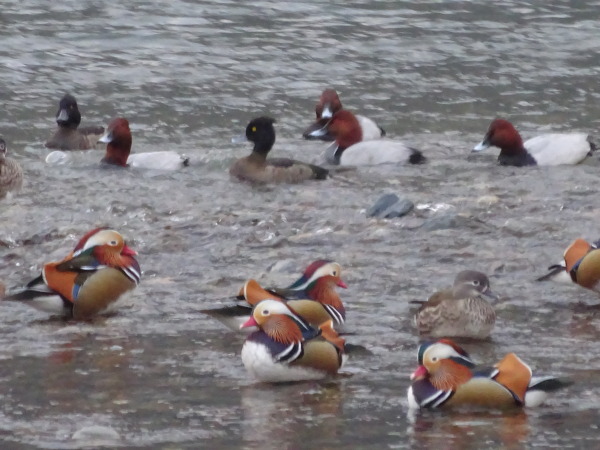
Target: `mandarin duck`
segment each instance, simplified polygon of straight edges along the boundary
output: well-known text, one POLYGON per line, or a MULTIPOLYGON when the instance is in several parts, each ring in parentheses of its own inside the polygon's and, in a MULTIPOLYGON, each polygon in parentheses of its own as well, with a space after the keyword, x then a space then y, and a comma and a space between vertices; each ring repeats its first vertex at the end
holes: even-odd
POLYGON ((584 239, 578 238, 570 244, 565 251, 563 256, 564 260, 561 263, 548 267, 549 273, 537 279, 537 281, 543 281, 549 279, 559 280, 561 281, 566 278, 566 281, 575 283, 587 289, 600 293, 600 252, 598 248, 600 245, 600 240, 592 243, 587 242, 584 239))
MULTIPOLYGON (((316 121, 303 132, 304 139, 319 139, 327 141, 331 141, 335 138, 329 134, 322 134, 318 132, 326 126, 333 115, 343 108, 341 101, 335 89, 328 88, 324 90, 321 95, 318 102, 315 107, 316 121)), ((387 133, 372 120, 364 116, 356 114, 356 117, 360 125, 362 140, 368 140, 379 139, 387 133)))
POLYGON ((456 277, 452 287, 436 292, 425 302, 411 302, 422 304, 413 318, 419 334, 435 337, 462 337, 483 339, 489 336, 494 326, 496 317, 494 308, 483 296, 495 299, 499 298, 491 291, 488 278, 485 274, 476 271, 466 270, 459 273, 456 277))
POLYGON ((252 120, 246 127, 245 138, 255 145, 250 155, 235 161, 231 166, 229 170, 230 175, 241 181, 264 184, 269 183, 297 183, 312 179, 323 180, 327 178, 329 171, 321 167, 287 158, 266 158, 275 143, 275 130, 273 126, 275 119, 268 117, 260 117, 252 120))
POLYGON ((313 328, 291 308, 282 301, 271 299, 265 299, 256 304, 250 317, 241 327, 258 327, 259 329, 248 336, 241 351, 241 359, 248 372, 259 381, 274 382, 284 382, 321 379, 336 374, 345 361, 344 348, 344 340, 333 330, 331 321, 325 322, 317 329, 313 328))
POLYGON ((25 289, 5 297, 4 300, 21 301, 42 311, 61 314, 77 319, 88 319, 104 311, 128 291, 136 287, 140 280, 141 270, 135 257, 137 253, 125 244, 123 237, 117 231, 99 228, 91 231, 82 238, 72 252, 63 260, 44 264, 41 275, 27 284, 25 289))
POLYGON ((550 376, 533 377, 531 368, 513 353, 509 353, 499 362, 492 367, 476 366, 466 351, 449 339, 442 339, 436 342, 421 344, 418 350, 418 367, 411 376, 412 383, 407 394, 410 408, 437 408, 443 406, 452 406, 469 405, 496 408, 505 408, 526 406, 531 407, 537 406, 544 402, 550 393, 571 384, 570 381, 550 376))
POLYGON ((234 331, 239 329, 239 325, 248 319, 254 306, 260 301, 266 299, 278 299, 286 302, 305 320, 313 327, 317 327, 322 323, 328 320, 332 320, 335 328, 340 332, 345 321, 345 308, 335 289, 337 287, 348 288, 341 278, 341 266, 336 262, 325 260, 317 260, 309 265, 300 278, 286 288, 272 288, 264 289, 254 280, 247 281, 237 297, 241 302, 235 305, 203 310, 201 311, 215 318, 234 331))
POLYGON ((595 149, 595 145, 590 141, 587 133, 571 133, 547 134, 534 137, 524 142, 515 127, 508 121, 504 119, 495 119, 491 123, 481 143, 474 147, 472 152, 478 152, 493 146, 501 148, 498 158, 499 165, 507 165, 520 167, 534 165, 568 165, 577 164, 586 158, 595 149))
POLYGON ((7 157, 7 148, 5 140, 0 137, 0 199, 4 198, 9 192, 18 190, 21 188, 23 181, 23 170, 17 161, 11 158, 7 157))
POLYGON ((59 102, 59 108, 56 114, 56 120, 58 128, 45 144, 46 148, 64 150, 84 150, 93 148, 104 131, 104 128, 100 126, 90 127, 79 127, 81 120, 81 115, 75 97, 69 94, 65 94, 59 102))
POLYGON ((109 123, 105 134, 100 137, 99 142, 106 143, 107 145, 105 157, 102 160, 103 163, 123 167, 130 167, 154 170, 175 170, 189 165, 189 158, 174 151, 164 151, 137 153, 130 154, 132 145, 132 137, 128 120, 124 118, 115 118, 109 123))

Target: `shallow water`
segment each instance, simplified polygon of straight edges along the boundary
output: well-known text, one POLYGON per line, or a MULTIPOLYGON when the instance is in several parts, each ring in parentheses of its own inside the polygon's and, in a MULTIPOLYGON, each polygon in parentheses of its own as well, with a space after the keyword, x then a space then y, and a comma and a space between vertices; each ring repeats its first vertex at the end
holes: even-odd
POLYGON ((298 448, 311 447, 473 448, 498 446, 597 447, 600 316, 576 308, 577 302, 598 303, 596 295, 573 286, 533 282, 576 236, 597 240, 597 156, 580 166, 518 169, 496 166, 496 150, 472 157, 468 151, 480 141, 492 117, 507 116, 527 138, 540 131, 597 130, 600 123, 598 1, 559 2, 405 1, 196 2, 139 0, 128 7, 96 1, 52 3, 27 0, 3 4, 0 69, 1 133, 27 173, 22 194, 0 202, 0 279, 14 287, 36 275, 42 262, 61 258, 88 229, 106 224, 121 231, 140 255, 144 281, 116 315, 85 324, 58 321, 20 305, 2 304, 0 327, 0 439, 12 447, 76 448, 81 446, 298 448), (421 299, 449 283, 462 268, 484 269, 502 300, 498 305, 498 323, 490 342, 464 344, 476 360, 491 362, 513 350, 540 372, 567 375, 577 382, 540 409, 506 413, 426 412, 409 418, 405 397, 419 339, 412 327, 409 300, 421 299), (276 386, 256 385, 246 374, 239 357, 243 339, 197 311, 228 302, 246 278, 282 285, 291 282, 310 261, 326 257, 341 262, 349 289, 342 293, 355 334, 348 340, 369 350, 351 357, 343 377, 327 382, 276 386), (229 180, 227 166, 250 149, 229 144, 251 118, 266 113, 278 118, 276 153, 319 163, 325 145, 299 139, 323 87, 337 87, 345 106, 373 118, 393 137, 420 148, 430 160, 426 166, 360 168, 324 182, 289 186, 252 187, 229 180), (135 151, 174 150, 190 155, 193 165, 175 173, 98 169, 101 150, 77 153, 68 165, 47 167, 43 143, 53 127, 58 100, 68 90, 77 97, 85 124, 105 124, 117 114, 131 120, 135 151), (425 208, 394 221, 366 219, 365 211, 383 192, 396 192, 421 205, 451 205, 440 213, 425 208), (456 213, 450 228, 429 230, 423 223, 435 215, 456 213))

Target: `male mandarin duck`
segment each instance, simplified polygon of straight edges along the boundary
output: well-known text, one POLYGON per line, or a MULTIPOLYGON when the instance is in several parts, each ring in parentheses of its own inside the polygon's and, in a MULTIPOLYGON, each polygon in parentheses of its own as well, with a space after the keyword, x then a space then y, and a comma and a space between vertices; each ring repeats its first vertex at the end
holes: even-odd
MULTIPOLYGON (((341 101, 335 89, 325 89, 322 93, 319 100, 315 108, 316 118, 316 122, 310 126, 304 131, 303 136, 306 139, 319 139, 329 141, 335 139, 329 134, 324 135, 318 132, 325 127, 334 114, 343 109, 341 101)), ((378 139, 386 135, 385 131, 372 120, 362 115, 355 115, 361 128, 362 140, 369 140, 378 139)))
POLYGON ((421 306, 415 315, 414 320, 420 334, 428 335, 434 337, 463 337, 483 339, 489 336, 495 324, 496 315, 493 307, 483 296, 495 299, 499 298, 491 291, 488 277, 481 272, 466 270, 459 273, 456 277, 452 287, 436 292, 425 302, 418 302, 421 306))
POLYGON ((102 126, 78 128, 81 121, 81 115, 75 97, 67 93, 60 101, 58 110, 56 114, 56 120, 58 128, 45 144, 46 148, 64 150, 84 150, 93 148, 104 131, 102 126))
POLYGON ((240 291, 237 298, 243 302, 232 306, 204 310, 201 311, 214 317, 232 330, 238 330, 240 324, 246 321, 250 315, 253 307, 260 301, 266 299, 272 299, 283 300, 289 305, 305 320, 313 327, 317 327, 325 321, 332 320, 335 328, 340 332, 345 321, 345 308, 335 289, 337 287, 348 288, 341 278, 341 266, 336 262, 325 260, 317 260, 309 265, 300 278, 286 288, 272 288, 264 289, 254 280, 248 280, 240 291))
POLYGON ((443 339, 436 342, 421 344, 418 350, 418 367, 411 376, 413 382, 407 392, 410 409, 469 405, 496 408, 524 407, 536 407, 545 401, 549 393, 571 384, 569 381, 550 376, 540 377, 532 377, 532 369, 513 353, 509 353, 499 362, 492 367, 476 366, 465 350, 449 339, 443 339))
POLYGON ((498 160, 501 165, 521 166, 536 165, 571 165, 580 163, 595 149, 595 145, 589 141, 589 136, 585 133, 544 134, 530 139, 524 142, 514 126, 508 121, 504 119, 495 119, 491 123, 481 143, 474 147, 472 151, 477 152, 487 149, 491 146, 495 146, 501 149, 498 160))
POLYGON ((128 120, 124 118, 114 118, 108 125, 106 133, 98 141, 107 144, 106 153, 102 161, 104 163, 124 167, 130 167, 155 170, 176 170, 189 164, 189 158, 181 155, 174 151, 165 151, 138 153, 131 154, 132 138, 128 120))
POLYGON ((258 327, 259 329, 248 336, 241 351, 242 362, 250 374, 259 381, 272 382, 285 382, 321 379, 331 375, 335 375, 344 363, 344 339, 340 338, 331 326, 331 321, 323 323, 318 329, 313 328, 289 306, 279 300, 265 299, 256 304, 250 318, 240 327, 258 327))
POLYGON ((99 228, 91 231, 82 238, 72 252, 63 260, 44 264, 41 275, 27 284, 25 289, 6 297, 5 300, 21 301, 45 312, 64 314, 75 319, 88 319, 104 311, 128 291, 136 287, 140 280, 141 270, 135 257, 137 253, 125 244, 123 237, 117 231, 99 228))
POLYGON ((330 135, 335 138, 335 142, 327 148, 325 157, 329 163, 339 165, 373 165, 390 163, 401 164, 419 164, 424 163, 426 159, 419 150, 407 146, 400 142, 385 139, 365 140, 363 136, 359 121, 353 113, 347 110, 340 110, 334 114, 325 128, 315 132, 315 135, 325 136, 330 135))
POLYGON ((561 277, 562 274, 568 274, 569 280, 587 289, 600 293, 600 251, 599 249, 600 241, 590 243, 580 238, 578 238, 570 244, 563 254, 564 262, 560 264, 554 265, 549 267, 549 273, 537 279, 539 282, 548 279, 561 277))
POLYGON ((273 125, 275 120, 269 117, 260 117, 254 119, 247 125, 245 133, 246 139, 254 144, 252 152, 249 156, 236 160, 229 169, 230 175, 240 180, 255 183, 297 183, 312 179, 323 180, 327 178, 329 171, 321 167, 287 158, 266 158, 275 143, 275 131, 273 125))
POLYGON ((17 161, 11 158, 7 157, 7 148, 5 140, 0 137, 0 199, 4 198, 9 192, 16 191, 21 188, 23 180, 23 172, 21 167, 17 161))

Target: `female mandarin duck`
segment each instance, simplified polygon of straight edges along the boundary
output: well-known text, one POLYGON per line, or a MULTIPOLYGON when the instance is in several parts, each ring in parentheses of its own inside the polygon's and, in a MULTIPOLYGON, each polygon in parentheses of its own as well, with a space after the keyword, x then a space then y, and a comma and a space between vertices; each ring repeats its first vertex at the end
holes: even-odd
POLYGON ((443 406, 455 406, 468 405, 497 408, 524 407, 536 407, 545 401, 549 393, 571 384, 570 382, 554 377, 532 377, 532 369, 513 353, 509 353, 493 367, 475 366, 466 351, 451 340, 443 339, 433 343, 423 343, 418 350, 418 360, 419 366, 411 376, 413 382, 408 391, 409 408, 435 408, 443 406))
POLYGON ((353 165, 373 165, 389 163, 409 164, 419 164, 424 163, 426 159, 421 152, 402 143, 389 140, 378 139, 365 141, 360 124, 356 117, 351 111, 341 110, 334 114, 326 127, 315 133, 322 136, 329 135, 334 137, 335 141, 326 151, 326 159, 330 164, 353 165))
POLYGON ((570 133, 541 135, 528 140, 524 143, 518 132, 509 121, 502 119, 494 119, 491 124, 482 142, 473 148, 473 152, 481 151, 491 146, 495 146, 501 149, 498 160, 501 165, 523 166, 532 165, 570 165, 577 164, 586 158, 595 148, 594 144, 590 142, 587 133, 570 133))
POLYGON ((344 361, 344 340, 338 336, 331 326, 331 322, 324 322, 316 331, 290 307, 281 301, 270 299, 266 299, 256 304, 250 317, 241 327, 258 327, 259 329, 248 336, 242 348, 241 357, 244 365, 250 374, 259 381, 274 382, 284 382, 321 379, 337 373, 344 361))
POLYGON ((0 137, 0 199, 4 198, 9 192, 18 190, 21 188, 23 180, 23 172, 21 167, 17 161, 6 156, 7 152, 7 148, 5 140, 0 137))
POLYGON ((253 120, 247 125, 245 135, 247 140, 255 144, 253 150, 249 156, 236 160, 229 170, 230 175, 242 181, 257 183, 296 183, 312 179, 323 180, 328 177, 328 170, 315 165, 305 163, 287 158, 266 158, 275 143, 275 131, 273 125, 275 120, 269 117, 260 117, 253 120))
POLYGON ((132 137, 128 120, 124 118, 115 118, 109 124, 106 132, 99 140, 99 142, 107 143, 106 154, 102 161, 104 163, 124 167, 130 167, 157 170, 175 170, 180 168, 189 164, 189 158, 181 155, 173 151, 162 151, 130 154, 132 143, 132 137))
MULTIPOLYGON (((337 92, 333 89, 325 89, 322 93, 318 103, 315 108, 316 118, 316 122, 304 131, 303 136, 306 139, 334 140, 333 136, 326 134, 320 134, 319 131, 325 127, 334 114, 343 109, 342 105, 337 92)), ((362 115, 355 115, 361 128, 362 140, 369 140, 378 139, 386 135, 385 131, 372 120, 362 115)))
POLYGON ((564 262, 556 265, 550 266, 549 273, 539 278, 538 281, 542 281, 551 278, 559 278, 563 274, 567 274, 569 280, 587 289, 600 293, 600 252, 599 248, 600 241, 591 243, 579 238, 571 243, 564 253, 564 262))
POLYGON ((238 330, 241 323, 246 322, 250 315, 253 307, 260 301, 266 299, 272 299, 283 300, 290 306, 306 321, 315 328, 324 322, 331 320, 338 331, 342 330, 345 320, 345 308, 335 289, 337 287, 348 288, 341 278, 341 266, 336 262, 324 260, 318 260, 309 265, 301 277, 287 288, 272 288, 264 289, 254 280, 247 281, 237 297, 242 303, 235 305, 201 311, 214 317, 232 330, 238 330))
POLYGON ((78 128, 81 121, 81 115, 75 97, 67 93, 60 101, 59 105, 59 109, 56 115, 56 120, 58 128, 45 144, 47 148, 63 150, 84 150, 93 148, 104 131, 104 127, 86 127, 78 128))
POLYGON ((5 300, 22 301, 45 312, 65 314, 76 319, 88 319, 104 311, 128 291, 136 287, 140 280, 141 274, 139 265, 135 257, 137 253, 125 244, 122 236, 117 231, 106 229, 95 229, 86 234, 79 242, 73 251, 64 260, 44 264, 41 275, 27 284, 24 290, 5 297, 5 300))
POLYGON ((418 302, 422 305, 415 315, 414 320, 420 334, 424 334, 434 337, 463 337, 483 339, 489 336, 494 326, 496 317, 494 308, 481 296, 486 296, 493 299, 499 298, 491 291, 488 277, 480 272, 467 270, 461 272, 456 276, 453 287, 436 292, 425 302, 418 302))

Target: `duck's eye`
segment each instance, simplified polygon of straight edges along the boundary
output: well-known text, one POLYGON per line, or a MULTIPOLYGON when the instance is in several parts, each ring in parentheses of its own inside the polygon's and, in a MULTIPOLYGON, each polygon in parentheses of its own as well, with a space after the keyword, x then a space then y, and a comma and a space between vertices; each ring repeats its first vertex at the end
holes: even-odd
POLYGON ((433 362, 437 362, 438 361, 438 357, 432 357, 431 361, 433 362))
POLYGON ((115 246, 119 243, 115 240, 113 240, 108 243, 111 246, 115 246))
POLYGON ((257 130, 256 126, 253 126, 251 129, 252 132, 256 132, 257 130))
POLYGON ((332 276, 337 276, 337 271, 335 270, 333 271, 332 272, 332 276))
POLYGON ((475 286, 479 286, 480 284, 481 283, 477 280, 474 280, 472 284, 475 286))
POLYGON ((266 309, 262 311, 262 315, 264 316, 268 316, 270 313, 271 312, 267 309, 266 309))

